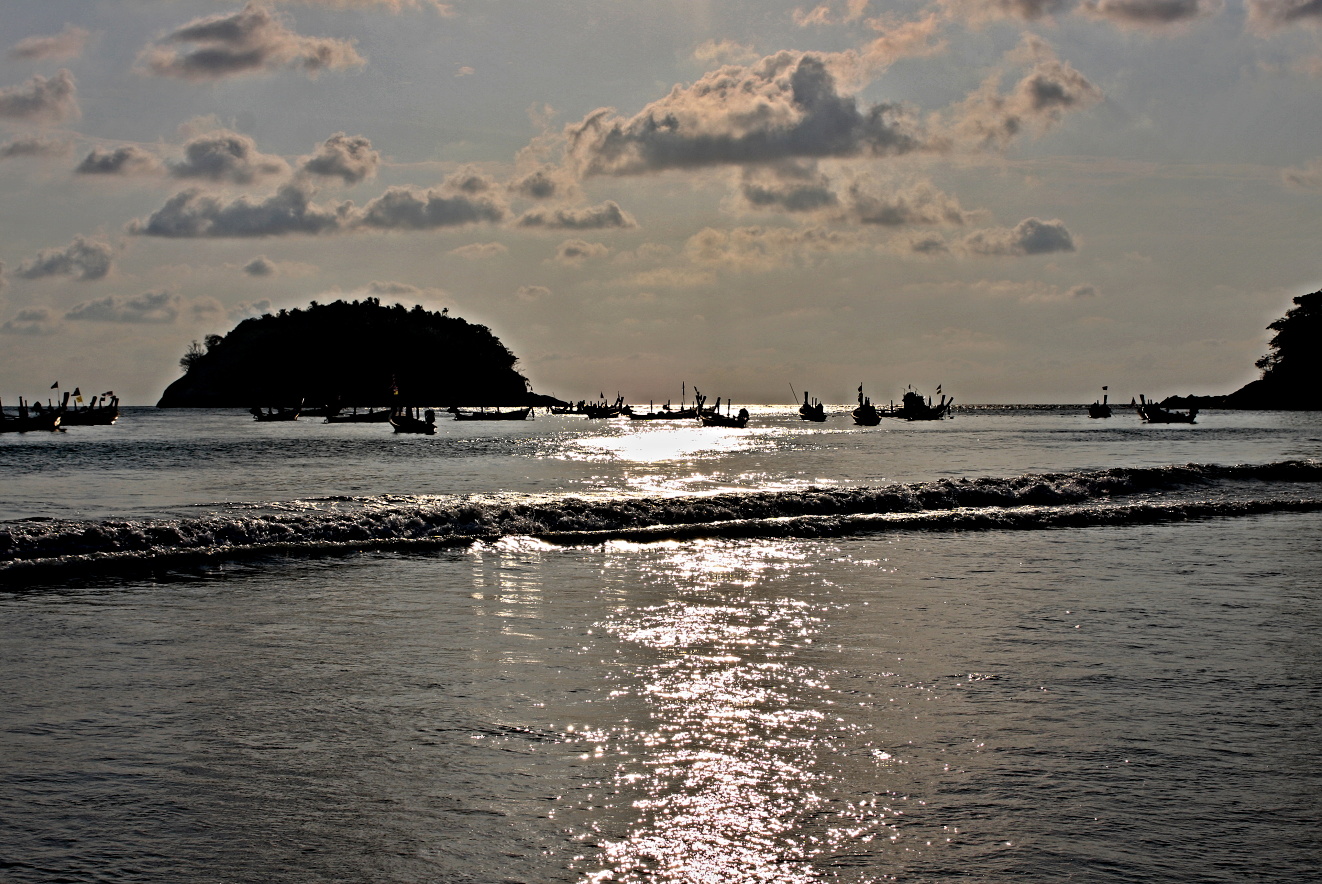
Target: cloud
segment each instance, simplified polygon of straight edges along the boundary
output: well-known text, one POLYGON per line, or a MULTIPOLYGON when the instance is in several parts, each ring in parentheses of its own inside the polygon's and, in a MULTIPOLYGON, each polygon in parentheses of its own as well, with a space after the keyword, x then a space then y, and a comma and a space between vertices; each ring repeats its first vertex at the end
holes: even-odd
POLYGON ((265 256, 258 256, 243 266, 242 270, 246 274, 253 277, 269 277, 278 274, 278 267, 276 263, 265 256))
POLYGON ((111 244, 78 236, 64 249, 53 249, 41 250, 35 258, 20 265, 17 272, 24 279, 37 279, 54 276, 75 276, 81 280, 94 280, 104 278, 111 271, 113 251, 111 244))
POLYGON ((13 58, 32 61, 47 60, 62 60, 72 58, 81 54, 91 35, 88 30, 67 24, 58 35, 32 36, 19 41, 9 51, 8 55, 13 58))
POLYGON ((1246 0, 1249 26, 1260 32, 1268 32, 1278 30, 1296 24, 1314 27, 1322 26, 1322 3, 1317 0, 1246 0))
POLYGON ((380 164, 380 154, 372 148, 371 142, 364 135, 349 136, 342 131, 330 137, 318 147, 317 152, 303 161, 301 172, 326 177, 338 177, 350 186, 375 175, 380 164))
POLYGON ((1044 42, 1030 37, 1025 39, 1015 54, 1036 56, 1036 63, 1006 96, 999 93, 999 74, 986 79, 981 88, 956 107, 956 118, 953 128, 958 140, 982 149, 1002 149, 1025 131, 1044 132, 1060 121, 1066 112, 1090 106, 1102 100, 1103 92, 1069 64, 1056 59, 1044 42))
POLYGON ((77 100, 75 80, 71 72, 62 68, 52 79, 37 75, 21 86, 0 89, 0 118, 5 118, 36 122, 57 122, 79 116, 80 110, 77 100))
POLYGON ((590 243, 581 239, 571 239, 563 242, 558 247, 554 260, 559 263, 571 266, 581 265, 589 260, 602 258, 610 254, 610 248, 601 243, 590 243))
POLYGON ((503 244, 496 242, 472 243, 450 250, 449 254, 469 260, 483 260, 496 257, 508 253, 508 248, 503 244))
POLYGON ((145 293, 131 298, 111 295, 101 299, 80 303, 68 311, 63 318, 73 321, 90 321, 138 324, 169 324, 176 321, 184 305, 180 295, 166 291, 145 293))
POLYGON ((1086 14, 1124 27, 1139 28, 1158 28, 1180 24, 1218 14, 1224 7, 1224 0, 1085 0, 1079 8, 1086 14))
POLYGON ((1282 170, 1282 180, 1286 185, 1297 188, 1313 190, 1322 189, 1322 158, 1314 158, 1301 168, 1290 168, 1282 170))
POLYGON ((59 329, 59 318, 54 311, 46 307, 20 309, 14 317, 0 325, 0 333, 7 334, 44 336, 55 335, 59 329))
POLYGON ((516 292, 517 299, 521 301, 530 303, 542 300, 551 296, 552 292, 548 287, 537 285, 520 286, 516 292))
POLYGON ((563 170, 552 167, 543 167, 507 183, 507 190, 515 195, 534 200, 543 200, 566 196, 574 193, 574 181, 563 170))
POLYGON ((822 56, 784 51, 746 67, 728 66, 709 73, 689 87, 676 86, 666 97, 652 103, 628 120, 608 108, 599 109, 565 130, 570 158, 581 175, 630 175, 667 170, 733 164, 769 163, 797 158, 884 156, 908 153, 930 146, 910 112, 899 105, 879 104, 860 110, 854 97, 837 92, 836 82, 822 56))
POLYGON ((626 229, 638 227, 636 220, 613 201, 608 200, 596 206, 579 208, 539 209, 529 210, 517 219, 516 226, 523 228, 574 230, 626 229))
POLYGON ((836 207, 839 201, 829 178, 818 171, 815 162, 802 163, 788 161, 768 165, 745 168, 739 187, 739 193, 746 207, 756 210, 798 213, 813 212, 836 207))
POLYGON ((962 240, 961 247, 970 254, 985 256, 1027 256, 1061 252, 1072 252, 1076 250, 1076 242, 1061 220, 1044 221, 1036 218, 1029 218, 1022 221, 1013 228, 993 228, 975 232, 962 240))
POLYGON ((479 223, 498 223, 507 217, 507 209, 496 200, 483 196, 474 196, 464 192, 453 192, 448 188, 435 188, 424 190, 406 187, 391 187, 385 193, 366 204, 361 211, 353 215, 350 223, 352 227, 382 230, 425 230, 461 226, 479 223))
POLYGON ((737 43, 728 39, 705 41, 694 50, 693 56, 695 60, 707 64, 715 62, 726 63, 749 63, 757 60, 758 54, 749 46, 737 43))
POLYGON ((350 203, 328 209, 311 203, 316 189, 301 183, 291 183, 283 186, 273 195, 260 202, 244 196, 229 202, 196 189, 186 190, 170 198, 165 205, 146 219, 132 222, 127 229, 131 234, 174 238, 221 237, 259 237, 297 233, 316 234, 338 231, 343 226, 350 203))
POLYGON ((721 230, 706 228, 690 237, 685 246, 685 254, 695 263, 707 265, 721 265, 731 269, 764 271, 778 268, 826 254, 854 251, 865 246, 863 241, 855 234, 818 227, 804 228, 765 227, 755 226, 721 230))
POLYGON ((9 142, 0 143, 0 159, 5 159, 23 157, 61 157, 68 156, 72 151, 72 141, 65 139, 57 139, 38 136, 17 137, 9 142))
POLYGON ((135 145, 125 145, 112 150, 95 148, 74 168, 76 174, 119 175, 152 174, 162 170, 162 163, 156 155, 135 145))
POLYGON ((969 221, 970 215, 959 204, 957 199, 944 193, 927 181, 916 181, 902 188, 887 188, 868 178, 860 178, 851 183, 842 201, 844 205, 844 218, 859 224, 891 227, 921 225, 963 225, 969 221))
POLYGON ((338 70, 363 66, 367 61, 356 52, 354 41, 303 36, 290 30, 277 15, 256 2, 250 2, 239 12, 199 18, 164 36, 139 54, 139 71, 191 80, 205 80, 291 68, 301 69, 311 77, 325 70, 338 70), (188 45, 187 49, 176 48, 181 44, 188 45))
POLYGON ((239 184, 250 184, 262 177, 284 175, 289 172, 289 165, 279 156, 262 154, 251 137, 228 130, 220 130, 200 135, 188 141, 184 147, 184 160, 168 164, 172 177, 187 179, 204 179, 216 182, 229 182, 239 184))
POLYGON ((271 313, 275 307, 269 299, 263 299, 253 302, 241 302, 228 310, 228 318, 235 322, 245 319, 259 317, 271 313))
POLYGON ((998 20, 1013 20, 1036 21, 1047 18, 1056 13, 1068 10, 1072 4, 1072 0, 939 0, 949 18, 967 23, 975 26, 998 20))

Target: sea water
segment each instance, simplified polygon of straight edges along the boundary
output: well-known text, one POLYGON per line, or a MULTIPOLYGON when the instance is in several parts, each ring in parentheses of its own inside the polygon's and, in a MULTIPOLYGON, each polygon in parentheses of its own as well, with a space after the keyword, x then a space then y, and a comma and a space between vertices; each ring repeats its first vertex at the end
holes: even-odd
POLYGON ((510 424, 441 421, 436 436, 397 436, 381 425, 253 422, 245 413, 129 409, 116 426, 0 437, 0 877, 7 881, 459 882, 1010 881, 1301 881, 1322 867, 1322 688, 1322 415, 1207 411, 1194 426, 1146 426, 1127 413, 1092 421, 1079 408, 962 408, 951 421, 858 427, 839 409, 823 425, 800 421, 792 409, 758 408, 745 431, 552 415, 510 424))

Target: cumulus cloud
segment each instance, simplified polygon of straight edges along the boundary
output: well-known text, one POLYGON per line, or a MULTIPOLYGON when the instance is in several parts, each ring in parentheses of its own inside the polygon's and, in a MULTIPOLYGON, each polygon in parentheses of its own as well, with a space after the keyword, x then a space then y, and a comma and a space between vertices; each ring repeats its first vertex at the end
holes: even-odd
POLYGON ((227 130, 219 130, 200 135, 189 140, 184 147, 184 159, 169 164, 170 175, 184 179, 203 179, 215 182, 229 182, 239 184, 250 184, 262 177, 288 174, 289 166, 282 157, 260 153, 252 137, 227 130))
POLYGON ((80 112, 76 92, 76 82, 71 72, 62 68, 54 77, 48 78, 37 75, 22 85, 0 89, 0 118, 4 118, 41 123, 57 122, 78 116, 80 112))
POLYGON ((74 170, 76 174, 119 175, 152 174, 162 170, 162 163, 156 155, 135 145, 126 145, 113 149, 93 148, 74 170))
POLYGON ((962 225, 968 222, 970 216, 959 204, 957 199, 943 192, 927 181, 916 181, 901 187, 885 186, 871 179, 861 177, 850 184, 842 200, 845 219, 861 224, 888 227, 924 225, 962 225))
POLYGON ((229 309, 228 318, 235 322, 249 318, 254 318, 269 314, 274 310, 274 305, 268 298, 253 302, 242 302, 229 309))
POLYGON ((555 257, 555 261, 562 264, 573 266, 580 265, 591 259, 603 258, 610 253, 610 248, 601 243, 590 243, 581 239, 571 239, 563 242, 558 246, 555 257))
POLYGON ((313 156, 305 158, 300 168, 302 172, 319 176, 340 178, 345 184, 352 185, 374 176, 380 164, 380 155, 365 136, 349 136, 342 131, 333 135, 320 145, 313 156))
POLYGON ((19 310, 12 319, 6 320, 0 327, 0 333, 8 334, 46 336, 52 335, 58 332, 60 323, 58 315, 48 307, 33 307, 19 310))
POLYGON ((488 242, 486 243, 472 243, 449 250, 449 254, 469 260, 483 260, 496 257, 508 253, 508 248, 499 242, 488 242))
POLYGON ((276 263, 263 255, 255 258, 243 266, 242 270, 246 274, 253 277, 269 277, 278 274, 278 267, 276 263))
POLYGON ((22 39, 9 50, 8 55, 13 58, 32 61, 47 60, 62 60, 72 58, 81 54, 91 35, 88 30, 67 24, 59 34, 33 36, 22 39))
POLYGON ((132 234, 173 238, 224 237, 259 237, 297 233, 314 234, 332 232, 341 228, 351 204, 327 208, 312 203, 315 189, 300 183, 289 183, 264 200, 253 200, 246 196, 227 201, 196 189, 186 190, 172 197, 159 209, 146 219, 133 222, 128 229, 132 234))
POLYGON ((366 62, 354 48, 354 41, 300 35, 287 27, 280 17, 256 2, 251 2, 238 12, 199 18, 165 35, 143 51, 138 60, 139 70, 152 74, 194 80, 205 80, 291 68, 300 69, 312 77, 325 70, 338 70, 363 66, 366 62))
POLYGON ((54 276, 73 276, 81 280, 94 280, 103 278, 109 274, 112 265, 113 247, 108 243, 78 236, 64 249, 42 249, 35 258, 20 265, 17 272, 24 279, 37 279, 54 276))
POLYGON ((66 157, 72 152, 72 142, 67 139, 58 139, 39 136, 26 136, 16 138, 7 142, 0 143, 0 159, 6 159, 22 157, 66 157))
POLYGON ((835 207, 839 201, 829 178, 818 171, 815 163, 786 162, 748 168, 743 171, 738 191, 746 207, 756 210, 797 213, 812 212, 835 207))
POLYGON ((485 196, 475 196, 462 191, 456 192, 447 187, 422 190, 408 187, 392 187, 379 197, 372 200, 350 218, 350 225, 354 227, 381 230, 426 230, 461 226, 480 223, 499 223, 507 217, 507 209, 500 202, 485 196))
POLYGON ((749 46, 737 43, 728 39, 721 40, 708 40, 698 46, 694 51, 693 56, 695 60, 708 64, 713 63, 749 63, 757 60, 758 54, 749 46))
POLYGON ((631 175, 664 170, 733 164, 769 163, 797 158, 880 156, 903 154, 930 146, 911 112, 899 105, 882 104, 860 109, 855 97, 839 93, 835 79, 821 56, 784 51, 746 67, 728 66, 709 73, 689 87, 676 86, 666 97, 650 104, 632 118, 622 118, 609 108, 599 109, 565 130, 570 158, 581 175, 631 175))
POLYGON ((772 228, 755 226, 721 230, 706 228, 690 237, 685 246, 685 254, 695 263, 706 265, 720 265, 731 269, 765 271, 826 254, 853 251, 866 246, 857 235, 820 227, 802 228, 772 228))
POLYGON ((1002 149, 1025 131, 1045 132, 1061 120, 1066 112, 1091 106, 1102 99, 1103 93, 1072 66, 1055 58, 1045 43, 1028 37, 1017 54, 1036 56, 1036 62, 1007 95, 1002 95, 999 90, 1000 75, 989 77, 978 90, 957 106, 954 131, 959 140, 976 147, 1002 149))
POLYGON ((166 291, 144 293, 135 297, 108 296, 101 299, 80 303, 68 311, 64 316, 66 320, 153 324, 167 324, 175 322, 181 311, 184 302, 180 295, 166 291))
POLYGON ((1223 0, 1085 0, 1079 8, 1087 14, 1124 27, 1137 28, 1157 28, 1180 24, 1220 13, 1224 6, 1223 0))
POLYGON ((1061 220, 1044 221, 1036 218, 1027 218, 1012 228, 995 228, 978 231, 964 238, 961 243, 962 248, 970 254, 985 256, 1028 256, 1062 252, 1072 252, 1076 250, 1075 239, 1061 220))
POLYGON ((534 229, 582 230, 625 229, 638 227, 636 220, 613 201, 608 200, 598 205, 580 208, 536 209, 524 213, 515 221, 518 227, 534 229))
POLYGON ((564 197, 574 192, 574 182, 562 169, 546 166, 510 181, 506 186, 509 192, 524 198, 534 200, 544 200, 564 197))
POLYGON ((1248 20, 1251 27, 1261 32, 1270 32, 1296 24, 1312 27, 1322 26, 1322 3, 1317 0, 1247 0, 1248 20))

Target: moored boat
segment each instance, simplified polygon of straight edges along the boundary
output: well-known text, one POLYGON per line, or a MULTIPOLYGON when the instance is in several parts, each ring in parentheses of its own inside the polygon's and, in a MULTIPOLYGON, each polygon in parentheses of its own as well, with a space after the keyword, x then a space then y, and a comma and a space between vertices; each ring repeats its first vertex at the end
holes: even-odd
POLYGON ((863 388, 861 384, 858 389, 858 407, 853 410, 852 416, 856 425, 865 426, 877 426, 881 421, 881 416, 869 398, 863 395, 863 388))
POLYGON ((414 411, 410 406, 407 410, 403 408, 396 409, 390 414, 388 419, 393 428, 395 433, 403 433, 435 435, 436 412, 431 409, 426 409, 423 419, 416 418, 414 411))
POLYGON ((365 422, 369 423, 380 422, 387 422, 391 414, 389 409, 370 410, 360 413, 356 407, 353 412, 347 414, 342 411, 327 415, 325 419, 325 423, 354 423, 365 422))
POLYGON ((39 402, 35 408, 30 408, 25 400, 20 397, 17 416, 6 415, 0 406, 0 432, 62 431, 60 410, 52 408, 41 409, 39 402))
POLYGON ((1192 408, 1185 412, 1166 409, 1154 401, 1148 401, 1141 393, 1139 397, 1140 402, 1136 407, 1136 411, 1144 422, 1158 424, 1169 424, 1173 423, 1194 424, 1198 413, 1198 408, 1192 408))
POLYGON ((297 420, 301 412, 301 407, 289 408, 269 408, 263 409, 255 406, 248 411, 258 421, 266 422, 275 421, 290 421, 297 420))
POLYGON ((810 401, 810 396, 809 391, 805 390, 804 401, 800 407, 799 412, 801 419, 813 422, 823 422, 827 419, 823 403, 818 400, 814 399, 810 401))
POLYGON ((455 419, 460 421, 503 420, 527 420, 531 414, 532 406, 506 411, 502 411, 498 409, 488 411, 484 409, 477 411, 463 411, 456 407, 452 407, 448 410, 455 415, 455 419))
POLYGON ((1107 386, 1103 386, 1103 396, 1100 401, 1096 401, 1088 406, 1089 417, 1095 419, 1104 418, 1108 418, 1112 416, 1112 410, 1108 403, 1107 386))
MULTIPOLYGON (((68 405, 68 393, 61 409, 61 426, 104 426, 114 424, 120 416, 119 401, 112 391, 93 398, 90 403, 82 407, 75 405, 72 409, 68 405)), ((73 394, 76 400, 81 399, 77 388, 73 394)))

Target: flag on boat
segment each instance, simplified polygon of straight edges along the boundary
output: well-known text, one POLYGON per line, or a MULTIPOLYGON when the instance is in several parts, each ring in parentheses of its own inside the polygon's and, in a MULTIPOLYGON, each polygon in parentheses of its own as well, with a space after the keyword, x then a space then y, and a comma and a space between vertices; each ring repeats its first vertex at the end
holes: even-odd
POLYGON ((58 381, 51 385, 50 389, 58 389, 59 385, 58 381))
POLYGON ((1109 389, 1110 388, 1106 385, 1105 385, 1101 388, 1105 391, 1109 389))
POLYGON ((72 394, 76 403, 82 404, 84 400, 81 394, 80 388, 76 387, 72 394))
POLYGON ((942 385, 939 384, 936 390, 937 395, 940 395, 942 392, 942 385))

